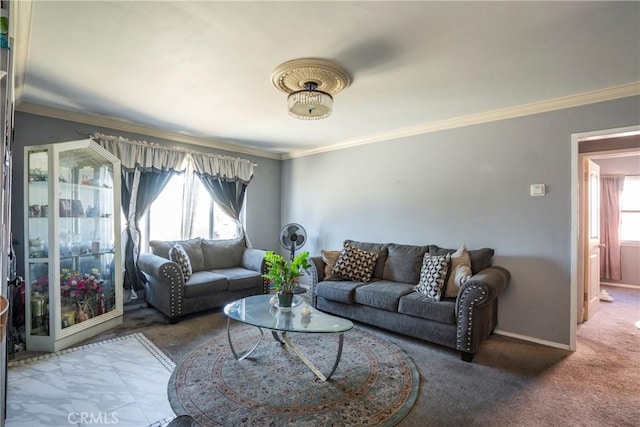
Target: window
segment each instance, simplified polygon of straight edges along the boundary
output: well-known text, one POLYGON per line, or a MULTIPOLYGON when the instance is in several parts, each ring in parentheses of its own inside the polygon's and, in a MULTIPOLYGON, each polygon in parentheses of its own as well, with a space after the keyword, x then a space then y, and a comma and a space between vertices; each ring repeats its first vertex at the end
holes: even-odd
POLYGON ((621 197, 621 218, 620 237, 622 241, 640 241, 640 176, 626 176, 624 182, 624 188, 621 197))
MULTIPOLYGON (((143 243, 152 240, 181 240, 181 230, 182 222, 189 219, 183 219, 183 188, 185 178, 184 174, 174 176, 163 190, 160 196, 155 200, 147 214, 142 220, 142 229, 146 228, 147 233, 143 233, 143 243)), ((234 219, 227 215, 223 211, 212 199, 197 176, 193 181, 195 187, 193 195, 196 201, 193 211, 193 220, 191 234, 188 238, 200 237, 208 239, 230 239, 238 236, 238 228, 234 219)))

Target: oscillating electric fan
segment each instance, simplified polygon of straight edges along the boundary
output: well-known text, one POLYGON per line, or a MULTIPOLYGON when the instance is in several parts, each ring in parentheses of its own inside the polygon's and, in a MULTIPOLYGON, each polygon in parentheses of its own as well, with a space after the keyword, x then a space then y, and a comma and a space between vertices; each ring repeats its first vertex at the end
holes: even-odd
MULTIPOLYGON (((280 235, 280 242, 283 247, 290 250, 290 259, 293 260, 295 256, 295 251, 303 246, 307 239, 307 234, 305 229, 300 224, 294 223, 286 224, 281 230, 280 235)), ((293 293, 303 293, 307 290, 297 285, 293 293)))
POLYGON ((280 242, 283 247, 290 250, 290 258, 292 261, 295 255, 295 251, 305 245, 307 239, 307 235, 305 229, 299 224, 295 223, 291 223, 284 226, 281 231, 280 236, 280 242))

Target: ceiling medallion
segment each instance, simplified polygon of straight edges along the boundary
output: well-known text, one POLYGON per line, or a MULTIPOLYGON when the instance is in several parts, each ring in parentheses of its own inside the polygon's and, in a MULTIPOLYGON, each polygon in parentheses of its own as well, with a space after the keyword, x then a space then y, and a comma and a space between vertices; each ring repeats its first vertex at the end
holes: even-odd
POLYGON ((351 77, 348 72, 338 65, 323 60, 311 58, 305 58, 288 61, 276 67, 272 73, 272 83, 279 90, 288 94, 288 104, 289 114, 293 117, 304 120, 315 120, 328 117, 332 112, 333 96, 351 84, 351 77))

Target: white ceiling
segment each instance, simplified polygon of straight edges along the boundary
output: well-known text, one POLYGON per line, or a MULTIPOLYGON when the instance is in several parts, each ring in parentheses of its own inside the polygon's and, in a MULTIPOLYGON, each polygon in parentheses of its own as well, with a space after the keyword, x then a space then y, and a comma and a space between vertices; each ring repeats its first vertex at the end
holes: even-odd
MULTIPOLYGON (((50 115, 72 113, 89 123, 107 119, 192 137, 221 148, 229 144, 272 154, 305 152, 423 132, 435 124, 497 110, 619 86, 638 92, 640 77, 640 2, 348 2, 295 2, 75 1, 69 2, 35 1, 31 4, 30 31, 17 41, 26 54, 18 67, 18 109, 50 115), (353 84, 335 97, 333 116, 320 121, 300 121, 287 116, 285 95, 271 86, 271 71, 282 62, 306 56, 333 60, 353 75, 353 84)), ((22 59, 18 48, 16 62, 22 59)))

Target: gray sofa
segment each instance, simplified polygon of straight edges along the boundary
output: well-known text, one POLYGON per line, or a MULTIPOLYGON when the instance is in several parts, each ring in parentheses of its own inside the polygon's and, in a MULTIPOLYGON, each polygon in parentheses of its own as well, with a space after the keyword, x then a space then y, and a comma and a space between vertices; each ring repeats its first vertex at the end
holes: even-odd
POLYGON ((337 279, 325 280, 325 273, 332 274, 322 257, 312 257, 313 263, 311 271, 310 297, 314 306, 319 310, 459 350, 464 361, 470 362, 484 340, 496 328, 497 318, 498 296, 510 281, 510 273, 504 268, 490 265, 494 250, 486 248, 469 252, 472 275, 460 288, 456 296, 435 301, 415 291, 415 287, 419 280, 424 254, 441 255, 455 252, 455 249, 444 249, 435 245, 421 246, 359 242, 347 240, 348 243, 362 250, 379 254, 370 283, 337 279))
POLYGON ((225 240, 208 240, 197 238, 184 241, 149 241, 151 253, 141 253, 137 264, 147 279, 144 290, 146 302, 170 318, 170 323, 176 323, 183 315, 213 308, 221 307, 234 300, 257 294, 268 293, 268 285, 261 276, 265 271, 264 259, 265 251, 246 247, 244 238, 225 240), (177 242, 181 245, 188 256, 193 273, 189 279, 185 282, 182 268, 177 263, 170 260, 169 251, 177 242))

